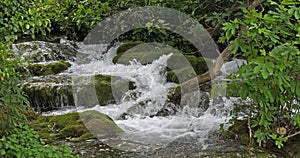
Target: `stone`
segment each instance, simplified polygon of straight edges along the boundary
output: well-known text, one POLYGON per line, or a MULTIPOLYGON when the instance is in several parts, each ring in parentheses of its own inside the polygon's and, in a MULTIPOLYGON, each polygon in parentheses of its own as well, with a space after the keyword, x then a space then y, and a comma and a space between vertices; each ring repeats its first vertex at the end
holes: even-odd
MULTIPOLYGON (((38 111, 42 112, 52 110, 58 110, 70 107, 74 107, 76 102, 78 106, 92 107, 96 105, 100 105, 103 106, 116 101, 116 100, 112 91, 112 87, 111 76, 97 74, 97 75, 73 78, 73 80, 70 76, 64 75, 59 75, 53 76, 53 75, 37 77, 30 78, 25 81, 21 86, 22 89, 28 97, 31 107, 38 111)), ((135 89, 133 82, 128 82, 128 89, 135 89)))
POLYGON ((68 69, 71 65, 69 62, 61 61, 56 61, 54 62, 42 64, 40 63, 29 64, 27 67, 27 68, 31 75, 36 76, 40 76, 53 75, 64 72, 64 71, 68 69))
POLYGON ((63 60, 66 61, 75 61, 76 57, 78 53, 78 46, 73 42, 69 41, 62 43, 55 43, 40 41, 33 41, 31 42, 25 42, 14 44, 13 44, 12 48, 16 55, 17 56, 21 58, 21 60, 32 63, 44 62, 57 61, 63 60))
POLYGON ((93 110, 88 110, 90 111, 85 111, 81 113, 70 113, 62 115, 52 116, 39 116, 35 119, 30 122, 30 126, 39 133, 42 139, 46 139, 47 141, 60 140, 64 140, 68 139, 71 141, 81 141, 93 138, 95 137, 100 138, 114 137, 122 134, 123 130, 117 126, 111 118, 106 115, 93 110))

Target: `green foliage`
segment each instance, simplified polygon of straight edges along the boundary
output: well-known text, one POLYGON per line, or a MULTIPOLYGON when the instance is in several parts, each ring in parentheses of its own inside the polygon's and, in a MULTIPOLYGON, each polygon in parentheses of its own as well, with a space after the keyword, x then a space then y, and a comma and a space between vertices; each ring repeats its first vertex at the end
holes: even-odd
POLYGON ((244 20, 236 19, 224 25, 224 35, 221 41, 230 41, 231 44, 229 49, 235 54, 240 54, 247 58, 248 64, 243 65, 233 81, 229 86, 233 92, 244 99, 249 98, 253 100, 254 104, 247 106, 250 110, 248 117, 251 121, 251 126, 254 133, 254 137, 259 144, 273 138, 278 148, 282 147, 288 136, 300 130, 299 122, 300 106, 299 107, 300 99, 300 72, 300 53, 299 49, 300 39, 300 29, 299 31, 300 19, 299 14, 300 10, 296 5, 292 4, 288 5, 282 4, 269 0, 265 5, 269 8, 269 11, 258 11, 256 10, 250 11, 243 9, 245 16, 244 20), (246 27, 238 36, 237 30, 241 27, 246 27))
POLYGON ((20 89, 17 85, 19 83, 20 75, 15 71, 15 67, 19 64, 19 60, 15 58, 13 52, 4 45, 5 44, 0 43, 0 88, 1 86, 0 93, 0 110, 1 108, 0 115, 0 134, 5 134, 9 133, 9 130, 14 127, 17 123, 17 122, 21 122, 26 120, 24 115, 20 111, 25 107, 22 105, 29 105, 28 101, 27 100, 23 95, 23 94, 20 89))
MULTIPOLYGON (((221 31, 219 26, 224 22, 234 17, 238 17, 242 15, 242 11, 238 8, 241 6, 245 6, 244 1, 239 0, 237 1, 229 0, 231 1, 223 0, 205 0, 200 2, 195 0, 165 0, 145 1, 117 0, 112 0, 108 3, 117 5, 112 6, 112 11, 119 11, 120 9, 124 10, 130 8, 148 6, 157 6, 171 8, 184 13, 198 20, 200 24, 204 25, 213 37, 217 37, 221 31)), ((120 41, 127 40, 133 41, 154 42, 165 43, 185 53, 197 52, 197 50, 192 44, 183 37, 173 32, 169 29, 171 24, 168 23, 161 19, 154 19, 146 24, 143 29, 138 29, 130 31, 122 35, 119 39, 120 41)), ((197 56, 201 56, 200 54, 196 54, 197 56)))
POLYGON ((33 1, 29 0, 2 0, 0 7, 1 12, 0 13, 0 41, 13 41, 17 39, 23 35, 30 35, 33 39, 36 34, 40 34, 44 35, 51 30, 51 22, 48 16, 47 11, 45 7, 44 0, 37 0, 33 1))
POLYGON ((51 20, 54 29, 64 32, 68 36, 73 39, 77 39, 78 38, 83 39, 89 30, 90 31, 103 17, 107 16, 107 15, 110 10, 109 3, 107 2, 102 2, 98 0, 86 0, 82 1, 66 0, 62 2, 55 0, 44 0, 48 11, 48 15, 51 20))
POLYGON ((19 125, 13 129, 11 134, 4 136, 0 139, 0 156, 4 158, 9 158, 13 157, 18 158, 30 157, 39 158, 49 158, 66 157, 70 158, 79 157, 77 156, 73 156, 72 153, 71 148, 70 148, 66 146, 45 146, 44 142, 39 140, 39 135, 28 127, 27 125, 19 125))

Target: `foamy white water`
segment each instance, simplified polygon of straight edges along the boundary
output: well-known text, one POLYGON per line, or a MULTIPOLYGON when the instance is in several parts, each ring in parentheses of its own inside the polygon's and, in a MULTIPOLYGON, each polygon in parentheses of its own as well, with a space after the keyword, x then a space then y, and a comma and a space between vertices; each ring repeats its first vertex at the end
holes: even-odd
MULTIPOLYGON (((105 46, 90 46, 80 45, 81 50, 84 55, 82 59, 76 59, 80 61, 74 63, 68 71, 73 77, 84 76, 89 76, 95 74, 100 74, 116 76, 135 82, 136 88, 125 93, 119 103, 102 106, 97 105, 91 108, 107 115, 114 119, 117 124, 124 130, 124 135, 114 139, 101 140, 108 144, 123 150, 140 151, 159 148, 165 146, 178 139, 185 139, 185 137, 191 137, 196 141, 199 148, 205 148, 206 144, 205 141, 210 133, 219 129, 220 124, 229 118, 229 111, 233 104, 232 100, 226 100, 217 107, 211 103, 209 108, 204 112, 194 107, 190 107, 186 105, 178 105, 184 108, 178 108, 177 114, 164 117, 155 115, 163 108, 167 100, 167 90, 176 84, 166 82, 165 75, 168 60, 172 54, 164 55, 158 59, 147 65, 143 65, 136 61, 132 61, 129 65, 113 64, 112 59, 115 54, 115 49, 112 49, 105 54, 102 51, 105 46), (194 114, 199 112, 200 114, 194 114)), ((61 114, 76 111, 83 111, 88 109, 82 109, 80 104, 77 109, 55 112, 51 114, 61 114)))

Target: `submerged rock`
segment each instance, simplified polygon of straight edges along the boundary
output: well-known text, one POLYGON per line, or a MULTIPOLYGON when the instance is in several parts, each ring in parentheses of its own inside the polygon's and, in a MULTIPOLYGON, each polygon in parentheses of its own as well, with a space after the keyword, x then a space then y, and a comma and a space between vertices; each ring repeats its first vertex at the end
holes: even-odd
POLYGON ((45 139, 50 142, 56 140, 60 140, 81 141, 89 139, 96 137, 101 138, 114 137, 119 135, 124 131, 118 127, 112 119, 106 115, 93 110, 89 110, 91 111, 87 111, 80 113, 69 113, 64 115, 50 116, 39 116, 34 120, 30 122, 30 126, 39 133, 42 139, 45 139))

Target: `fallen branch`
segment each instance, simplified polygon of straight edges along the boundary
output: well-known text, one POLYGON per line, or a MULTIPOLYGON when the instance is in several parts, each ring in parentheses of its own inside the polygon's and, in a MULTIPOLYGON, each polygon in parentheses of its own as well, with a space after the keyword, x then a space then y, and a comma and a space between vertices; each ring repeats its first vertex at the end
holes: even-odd
POLYGON ((290 138, 295 136, 299 134, 300 134, 300 131, 299 131, 295 133, 287 136, 287 138, 290 138))
MULTIPOLYGON (((180 85, 182 87, 192 88, 196 86, 197 85, 210 81, 219 75, 220 75, 220 70, 224 62, 228 59, 231 54, 231 51, 229 50, 228 49, 230 45, 228 45, 222 52, 216 60, 211 69, 210 69, 206 72, 205 73, 200 75, 185 82, 180 85)), ((261 4, 263 0, 254 0, 250 6, 249 4, 248 10, 250 11, 254 9, 261 4)), ((247 28, 243 27, 240 30, 240 32, 247 30, 247 28)))

